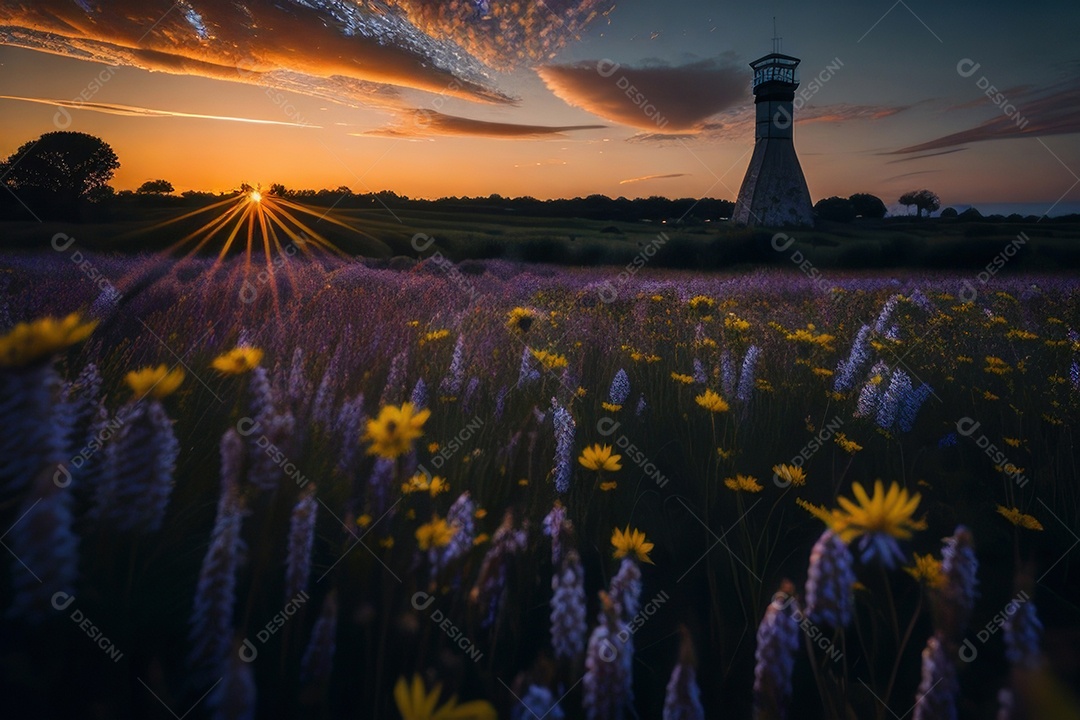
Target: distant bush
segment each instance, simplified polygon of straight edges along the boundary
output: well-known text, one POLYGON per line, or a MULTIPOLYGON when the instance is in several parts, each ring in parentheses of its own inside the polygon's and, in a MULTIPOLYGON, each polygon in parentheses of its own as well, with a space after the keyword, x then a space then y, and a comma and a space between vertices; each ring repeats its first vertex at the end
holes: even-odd
POLYGON ((820 220, 836 222, 850 222, 856 218, 856 212, 853 203, 848 199, 834 196, 829 198, 822 199, 814 206, 814 210, 820 220))
POLYGON ((887 209, 883 201, 879 198, 871 194, 865 193, 857 193, 852 195, 848 198, 854 210, 855 216, 864 218, 875 219, 880 219, 885 217, 887 209))
POLYGON ((941 211, 940 216, 942 218, 955 218, 958 216, 958 212, 953 207, 948 207, 941 211))

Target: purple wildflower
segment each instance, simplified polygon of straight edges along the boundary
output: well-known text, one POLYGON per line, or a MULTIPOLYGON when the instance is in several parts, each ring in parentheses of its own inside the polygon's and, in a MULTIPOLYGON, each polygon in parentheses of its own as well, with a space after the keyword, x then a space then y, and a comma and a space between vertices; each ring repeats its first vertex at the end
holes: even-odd
POLYGON ((956 702, 959 690, 956 669, 950 657, 945 640, 937 635, 933 635, 929 639, 922 655, 922 663, 921 680, 916 697, 916 703, 913 716, 913 720, 956 720, 957 716, 956 702))
POLYGON ((311 560, 317 516, 318 505, 315 496, 315 485, 310 485, 304 492, 291 512, 286 558, 285 589, 285 601, 288 602, 308 586, 311 570, 311 560))
POLYGON ((320 615, 313 628, 310 639, 301 661, 301 680, 306 685, 320 686, 328 681, 333 668, 333 660, 336 649, 338 606, 335 590, 331 590, 324 599, 320 615))
POLYGON ((740 401, 746 402, 751 398, 755 385, 755 374, 757 362, 761 354, 761 349, 756 345, 751 345, 747 351, 741 369, 738 387, 736 394, 736 398, 740 401))
POLYGON ((563 720, 566 716, 550 689, 541 685, 531 684, 525 694, 515 706, 512 716, 512 720, 534 720, 541 717, 545 720, 563 720))
POLYGON ((631 389, 629 380, 625 370, 620 368, 611 382, 609 389, 609 403, 620 406, 624 404, 629 396, 631 389))
POLYGON ((428 395, 427 386, 423 378, 419 378, 413 388, 409 401, 417 411, 426 407, 428 395))
POLYGON ((15 561, 11 563, 11 590, 12 601, 7 614, 9 618, 38 622, 52 611, 51 602, 57 592, 72 592, 76 580, 78 560, 78 539, 74 532, 69 487, 58 487, 50 473, 39 473, 18 509, 17 520, 5 535, 7 546, 15 561))
POLYGON ((812 622, 842 629, 850 623, 853 604, 852 589, 855 579, 852 567, 853 561, 846 544, 831 530, 826 530, 814 545, 811 554, 805 591, 806 601, 806 614, 812 622))
POLYGON ((704 366, 698 357, 693 359, 693 379, 695 383, 703 385, 707 383, 708 379, 704 366))
POLYGON ((207 699, 207 706, 211 720, 254 720, 257 702, 257 690, 252 663, 243 661, 238 648, 223 663, 221 678, 207 699))
POLYGON ((442 396, 451 397, 456 397, 460 393, 464 375, 464 335, 459 334, 453 352, 451 362, 446 374, 440 383, 439 391, 442 396))
POLYGON ((573 447, 575 428, 575 422, 569 411, 558 404, 556 400, 552 398, 553 423, 556 442, 556 450, 554 460, 555 486, 558 493, 563 494, 569 490, 570 478, 572 473, 573 447))
POLYGON ((840 363, 837 368, 834 386, 835 392, 845 392, 851 389, 859 372, 870 356, 869 339, 871 332, 870 326, 864 324, 857 334, 848 358, 840 363))
POLYGON ((556 659, 563 658, 569 660, 575 659, 584 650, 584 640, 587 632, 584 578, 584 570, 578 553, 571 549, 553 574, 551 582, 553 593, 550 603, 550 627, 552 647, 556 659))
POLYGON ((188 658, 189 665, 199 682, 213 682, 213 676, 223 672, 229 651, 236 597, 237 573, 245 551, 245 546, 241 537, 243 511, 240 499, 225 485, 208 547, 202 563, 197 583, 192 614, 189 620, 189 641, 191 648, 188 658))
POLYGON ((792 692, 792 678, 799 637, 798 625, 791 607, 796 602, 793 595, 794 589, 790 582, 785 581, 780 590, 772 599, 757 630, 757 644, 755 653, 754 716, 782 719, 786 716, 792 692))

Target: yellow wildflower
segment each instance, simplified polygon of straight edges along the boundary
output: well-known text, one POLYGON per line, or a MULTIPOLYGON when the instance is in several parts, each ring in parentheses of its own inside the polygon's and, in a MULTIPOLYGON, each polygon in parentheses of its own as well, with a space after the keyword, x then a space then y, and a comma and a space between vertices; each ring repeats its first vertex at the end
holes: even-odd
POLYGON ((677 373, 678 372, 671 372, 671 378, 677 382, 684 384, 691 384, 694 382, 694 378, 690 375, 677 373))
POLYGON ((263 350, 248 346, 238 346, 214 359, 211 364, 214 369, 225 375, 238 375, 248 372, 258 366, 263 357, 263 350))
POLYGON ((441 548, 447 546, 457 532, 457 528, 450 525, 444 518, 433 517, 432 521, 417 528, 415 535, 420 551, 426 551, 433 548, 441 548))
POLYGON ((644 532, 636 529, 632 530, 627 526, 625 530, 614 529, 611 542, 615 549, 614 558, 619 559, 634 554, 639 561, 654 564, 648 555, 654 547, 653 543, 647 542, 644 532))
POLYGON ((69 347, 85 340, 97 325, 97 321, 83 322, 78 314, 71 314, 61 319, 46 317, 28 323, 22 322, 0 337, 0 366, 9 368, 22 367, 56 354, 69 347))
POLYGON ((612 403, 606 402, 602 402, 602 408, 609 412, 617 412, 622 409, 622 405, 612 403))
POLYGON ((695 398, 695 402, 700 406, 711 412, 716 413, 727 412, 730 408, 729 404, 715 392, 711 390, 707 390, 695 398))
POLYGON ((613 490, 617 487, 617 481, 606 481, 600 483, 599 486, 600 490, 605 492, 613 490))
POLYGON ((942 567, 941 561, 935 558, 930 554, 921 555, 917 553, 913 555, 914 565, 902 568, 916 580, 923 583, 932 588, 940 588, 944 586, 946 579, 942 567))
POLYGON ((368 420, 366 430, 363 439, 371 443, 366 453, 389 459, 394 459, 409 452, 412 446, 412 442, 423 434, 422 427, 431 414, 428 408, 415 413, 411 403, 406 402, 400 407, 389 405, 382 408, 376 418, 368 420))
POLYGON ((479 700, 458 704, 456 696, 452 696, 445 704, 437 707, 442 690, 441 684, 436 684, 430 693, 426 691, 423 681, 419 675, 414 675, 410 685, 404 677, 399 677, 394 688, 394 698, 399 712, 404 720, 497 720, 497 715, 493 706, 487 701, 479 700))
POLYGON ((788 485, 803 486, 806 481, 806 473, 801 467, 793 465, 784 464, 780 464, 772 467, 777 478, 778 478, 788 485))
POLYGON ((567 367, 568 361, 565 356, 552 352, 541 350, 531 350, 532 354, 541 364, 545 369, 550 371, 567 367))
POLYGON ((173 393, 185 379, 185 372, 181 367, 170 371, 166 365, 162 364, 156 367, 148 367, 127 373, 124 380, 138 400, 148 395, 156 399, 162 399, 173 393))
POLYGON ((579 463, 588 469, 596 471, 607 471, 612 472, 620 470, 622 466, 619 462, 622 456, 616 454, 612 454, 612 445, 605 445, 595 444, 584 449, 579 459, 579 463))
POLYGON ((847 438, 846 434, 842 433, 837 433, 834 438, 834 440, 842 449, 850 454, 853 454, 863 449, 863 447, 854 441, 847 438))
POLYGON ((738 492, 742 491, 746 492, 755 493, 762 491, 764 487, 752 476, 746 476, 739 474, 732 478, 727 478, 724 482, 725 486, 734 491, 738 492))
POLYGON ((1017 507, 1009 508, 998 504, 996 511, 1014 525, 1020 527, 1031 530, 1040 531, 1044 530, 1042 525, 1034 516, 1023 513, 1017 507))

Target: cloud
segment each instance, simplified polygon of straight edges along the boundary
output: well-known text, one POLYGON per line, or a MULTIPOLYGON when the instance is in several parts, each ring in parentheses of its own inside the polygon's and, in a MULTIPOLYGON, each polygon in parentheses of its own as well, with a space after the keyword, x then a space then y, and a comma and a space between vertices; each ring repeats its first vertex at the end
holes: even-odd
POLYGON ((399 113, 398 121, 392 125, 351 135, 365 137, 418 138, 436 136, 458 136, 481 137, 496 139, 536 139, 565 137, 562 133, 569 131, 606 128, 603 125, 545 126, 486 121, 454 116, 427 110, 414 110, 409 112, 399 113))
MULTIPOLYGON (((730 109, 712 117, 683 133, 639 133, 628 139, 633 142, 655 142, 678 141, 699 137, 711 140, 728 141, 752 141, 754 136, 756 110, 751 102, 744 106, 730 109)), ((817 123, 837 124, 851 122, 880 120, 907 110, 912 106, 861 105, 842 103, 829 105, 803 107, 794 111, 796 127, 817 123)))
POLYGON ((666 179, 670 179, 688 176, 690 173, 672 173, 670 174, 659 174, 649 175, 622 180, 618 183, 622 185, 630 184, 654 180, 666 179))
POLYGON ((545 3, 491 3, 487 11, 461 12, 460 4, 429 0, 306 0, 302 1, 248 0, 242 3, 215 0, 36 0, 27 2, 0 4, 0 43, 106 64, 259 84, 345 102, 394 108, 403 106, 396 91, 400 88, 418 89, 481 102, 506 103, 513 99, 496 89, 492 68, 507 69, 526 59, 546 58, 598 16, 596 0, 550 0, 545 3))
POLYGON ((569 104, 614 122, 651 132, 694 132, 708 118, 737 104, 748 102, 750 75, 748 70, 735 64, 731 58, 725 57, 676 66, 658 65, 643 67, 622 66, 609 60, 585 61, 567 65, 550 65, 537 68, 537 73, 552 92, 569 104))
POLYGON ((321 126, 297 122, 279 121, 237 117, 199 114, 146 108, 115 104, 84 102, 76 100, 71 101, 0 95, 0 100, 11 100, 42 104, 63 108, 62 113, 57 114, 58 122, 62 122, 65 115, 69 116, 66 110, 83 110, 129 117, 160 118, 188 118, 270 125, 310 128, 317 128, 321 126))
POLYGON ((995 113, 993 117, 973 127, 922 143, 897 150, 890 154, 911 154, 959 146, 975 142, 1037 136, 1080 133, 1080 115, 1075 111, 1080 104, 1080 78, 1073 78, 1044 89, 1014 96, 1002 94, 1001 102, 995 107, 996 97, 983 99, 989 109, 995 113))
MULTIPOLYGON (((951 154, 969 149, 965 147, 960 147, 936 152, 932 152, 920 155, 911 156, 889 161, 887 164, 893 164, 909 162, 922 159, 951 154)), ((878 153, 887 155, 892 153, 878 153)))

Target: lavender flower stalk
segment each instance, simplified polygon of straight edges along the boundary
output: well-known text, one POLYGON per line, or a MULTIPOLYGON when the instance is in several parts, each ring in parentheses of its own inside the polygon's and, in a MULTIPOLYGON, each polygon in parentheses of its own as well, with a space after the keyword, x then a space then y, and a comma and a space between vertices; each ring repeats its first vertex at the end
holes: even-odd
POLYGON ((550 605, 551 638, 555 660, 562 659, 575 660, 584 649, 584 640, 587 632, 584 578, 584 570, 578 553, 571 549, 567 553, 558 570, 552 575, 552 587, 553 593, 550 605))
POLYGON ((558 493, 563 494, 569 490, 570 479, 572 472, 574 434, 575 430, 575 422, 569 411, 558 404, 556 400, 552 398, 553 421, 556 444, 556 450, 554 460, 555 486, 558 493))
POLYGON ((620 368, 611 382, 609 389, 609 402, 614 405, 621 407, 626 401, 629 396, 631 389, 629 380, 625 370, 620 368))
POLYGON ((207 698, 207 706, 211 720, 255 720, 257 691, 252 664, 243 660, 238 649, 225 660, 221 679, 207 698))
POLYGON ((416 410, 420 410, 426 407, 428 394, 427 390, 427 386, 423 378, 419 378, 413 388, 410 398, 410 402, 416 410))
POLYGON ((698 358, 694 358, 693 363, 693 374, 692 372, 693 381, 698 384, 703 385, 707 384, 708 378, 703 364, 698 358))
POLYGON ((289 602, 302 591, 306 590, 310 579, 311 567, 311 560, 318 509, 314 485, 309 485, 294 507, 291 514, 286 559, 285 588, 285 603, 289 602))
POLYGON ((759 720, 781 720, 786 717, 792 691, 792 677, 799 640, 798 624, 790 607, 795 603, 793 585, 786 580, 770 603, 757 631, 757 645, 755 653, 754 717, 759 720))
POLYGON ((191 649, 187 661, 198 683, 212 682, 215 675, 224 672, 231 641, 236 593, 237 573, 245 551, 245 546, 241 537, 243 509, 234 488, 224 485, 209 545, 202 564, 197 583, 193 610, 189 622, 189 642, 191 649))
POLYGON ((978 562, 974 551, 972 535, 966 527, 961 525, 957 527, 953 535, 945 539, 942 552, 942 572, 945 578, 944 585, 938 593, 938 633, 953 643, 958 643, 965 634, 977 595, 977 581, 978 562))
POLYGON ((667 684, 663 712, 663 720, 705 720, 705 713, 700 698, 700 691, 696 679, 696 659, 690 634, 685 626, 680 625, 680 656, 667 684))
POLYGON ((622 559, 618 572, 611 579, 608 593, 611 601, 619 612, 623 621, 629 622, 636 616, 640 608, 640 598, 642 590, 641 573, 636 561, 629 557, 622 559))
POLYGON ((541 685, 531 684, 525 694, 515 706, 512 716, 513 720, 534 720, 541 717, 545 720, 564 720, 565 714, 550 689, 541 685))
POLYGON ((470 594, 470 602, 480 607, 485 613, 480 625, 485 628, 493 625, 500 609, 505 589, 508 570, 514 555, 525 549, 527 542, 527 533, 525 529, 515 530, 513 526, 513 515, 508 510, 502 523, 491 539, 491 545, 482 562, 477 581, 470 594))
POLYGON ((626 706, 633 703, 632 680, 632 649, 626 647, 621 638, 630 634, 622 635, 623 625, 618 619, 618 611, 606 593, 601 592, 601 608, 597 624, 589 638, 586 656, 586 672, 582 682, 583 688, 583 704, 588 720, 624 720, 626 706))
POLYGON ((25 498, 18 508, 17 520, 5 536, 7 546, 14 558, 11 564, 11 585, 12 601, 7 614, 9 618, 38 622, 54 611, 50 603, 57 592, 73 592, 77 575, 78 555, 78 539, 74 532, 70 493, 67 487, 57 487, 50 472, 38 474, 25 498))
POLYGON ((889 385, 880 398, 876 420, 879 427, 886 430, 891 429, 896 422, 898 412, 905 399, 912 391, 912 384, 909 376, 901 368, 894 368, 889 379, 889 385))
POLYGON ((442 396, 455 399, 460 392, 464 377, 464 335, 459 334, 453 352, 451 362, 446 374, 440 383, 439 391, 442 396))
POLYGON ((751 345, 747 351, 742 365, 736 397, 739 401, 746 402, 751 398, 755 385, 755 375, 757 362, 761 354, 761 349, 756 345, 751 345))
POLYGON ((310 639, 301 661, 301 681, 306 685, 323 686, 329 680, 333 667, 333 660, 336 649, 338 606, 335 590, 330 590, 323 603, 319 618, 314 625, 310 639))
POLYGON ((119 414, 120 430, 107 448, 104 479, 97 500, 97 514, 100 519, 113 524, 122 531, 135 530, 151 532, 160 529, 174 484, 173 476, 179 448, 170 420, 161 402, 155 399, 145 399, 128 404, 119 414))
POLYGON ((815 623, 837 628, 845 627, 850 623, 853 605, 852 588, 855 581, 852 556, 845 543, 831 530, 826 530, 815 544, 811 554, 805 591, 807 616, 815 623))
POLYGON ((870 356, 869 339, 872 330, 870 326, 864 324, 857 334, 848 358, 839 364, 835 373, 834 392, 845 392, 851 389, 859 372, 870 356))
POLYGON ((922 669, 921 680, 916 697, 916 703, 913 716, 914 720, 956 720, 957 716, 956 702, 959 690, 955 665, 950 658, 946 641, 938 635, 932 635, 929 640, 922 654, 922 669))
POLYGON ((1004 627, 1004 636, 1007 659, 1012 667, 1030 670, 1038 668, 1042 663, 1041 642, 1043 626, 1037 615, 1036 608, 1026 591, 1022 591, 1010 604, 1016 603, 1017 607, 1006 617, 1004 627))

